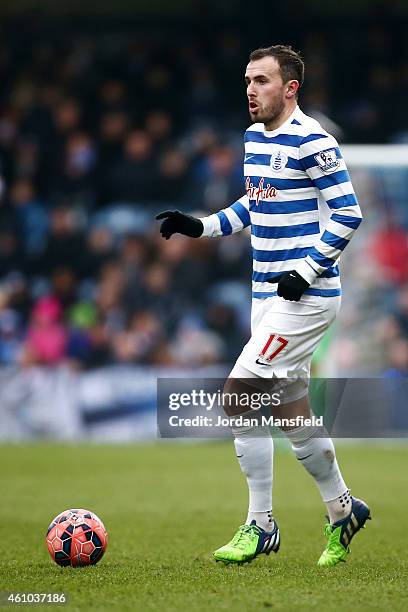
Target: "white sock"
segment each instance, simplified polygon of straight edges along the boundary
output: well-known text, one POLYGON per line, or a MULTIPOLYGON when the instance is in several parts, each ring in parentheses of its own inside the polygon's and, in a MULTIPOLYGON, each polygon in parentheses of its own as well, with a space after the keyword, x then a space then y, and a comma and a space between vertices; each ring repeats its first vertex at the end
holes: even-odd
POLYGON ((336 458, 333 442, 324 428, 303 426, 284 432, 292 444, 292 448, 298 460, 314 479, 325 502, 331 524, 350 514, 351 504, 351 499, 348 498, 349 492, 341 474, 336 458))
POLYGON ((352 498, 349 490, 345 490, 347 491, 335 499, 331 500, 325 502, 328 512, 330 523, 332 524, 343 519, 351 513, 352 498))
POLYGON ((234 441, 236 453, 241 469, 247 480, 249 492, 249 506, 246 524, 250 524, 252 520, 256 521, 257 525, 263 529, 271 531, 273 527, 272 506, 273 455, 273 441, 268 427, 247 428, 243 427, 233 427, 234 441))
POLYGON ((260 527, 266 531, 271 532, 274 527, 274 521, 272 513, 272 510, 265 512, 256 512, 248 510, 247 518, 245 523, 248 525, 255 519, 256 524, 260 527))

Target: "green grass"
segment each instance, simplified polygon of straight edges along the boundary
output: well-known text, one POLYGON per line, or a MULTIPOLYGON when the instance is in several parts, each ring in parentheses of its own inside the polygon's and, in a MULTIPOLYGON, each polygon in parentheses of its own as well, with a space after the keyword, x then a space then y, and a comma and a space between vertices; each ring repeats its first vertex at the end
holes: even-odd
POLYGON ((210 560, 212 551, 227 541, 245 517, 246 487, 236 462, 231 443, 181 444, 166 443, 149 446, 46 446, 0 447, 1 478, 0 483, 0 590, 32 592, 68 592, 70 599, 68 610, 134 610, 195 611, 230 610, 236 612, 268 609, 279 610, 407 610, 407 520, 408 490, 406 484, 407 447, 344 446, 337 451, 343 471, 353 492, 371 504, 373 518, 366 530, 357 535, 347 562, 331 569, 320 569, 315 564, 324 546, 322 531, 324 510, 314 483, 288 451, 279 450, 275 457, 274 511, 281 527, 282 545, 278 555, 262 556, 250 565, 225 567, 210 560), (94 510, 104 521, 111 538, 106 555, 98 566, 83 569, 60 568, 51 562, 44 544, 45 531, 53 516, 66 508, 78 506, 94 510))

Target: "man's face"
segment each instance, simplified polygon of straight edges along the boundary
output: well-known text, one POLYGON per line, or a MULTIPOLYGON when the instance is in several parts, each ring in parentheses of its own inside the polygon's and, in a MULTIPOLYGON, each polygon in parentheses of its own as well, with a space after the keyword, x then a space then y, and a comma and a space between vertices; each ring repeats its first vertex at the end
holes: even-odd
POLYGON ((252 121, 267 124, 274 121, 282 113, 285 108, 287 85, 283 83, 278 62, 274 57, 264 57, 264 58, 250 62, 247 67, 245 76, 245 80, 247 84, 247 95, 249 103, 249 111, 252 121))

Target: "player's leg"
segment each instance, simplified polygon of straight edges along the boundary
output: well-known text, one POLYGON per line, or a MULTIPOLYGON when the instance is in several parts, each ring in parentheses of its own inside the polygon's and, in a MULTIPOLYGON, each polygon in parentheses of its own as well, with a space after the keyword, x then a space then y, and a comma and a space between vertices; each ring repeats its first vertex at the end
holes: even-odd
MULTIPOLYGON (((318 487, 323 500, 327 508, 327 512, 332 523, 345 517, 350 513, 351 501, 348 490, 339 468, 333 443, 324 427, 312 426, 302 426, 293 428, 287 427, 281 428, 289 439, 293 450, 298 460, 314 479, 318 487)), ((304 396, 295 400, 281 404, 273 409, 274 418, 295 418, 300 416, 304 419, 310 418, 311 414, 307 394, 307 389, 305 384, 304 396)))
MULTIPOLYGON (((307 295, 298 304, 274 298, 265 301, 266 305, 262 319, 238 359, 238 363, 262 379, 277 377, 284 380, 296 376, 308 378, 312 354, 339 310, 340 298, 319 298, 307 295)), ((349 514, 345 517, 330 523, 324 528, 329 541, 326 549, 319 561, 319 565, 333 565, 344 558, 348 551, 348 544, 355 533, 362 527, 369 516, 369 510, 365 503, 351 497, 339 470, 332 442, 328 436, 299 430, 292 432, 292 443, 304 465, 314 477, 330 510, 332 520, 348 508, 349 514)), ((309 407, 305 398, 307 391, 292 397, 293 406, 286 406, 286 414, 292 410, 294 415, 309 416, 309 407)))
MULTIPOLYGON (((270 391, 271 379, 276 376, 286 376, 288 369, 293 369, 296 363, 304 357, 298 345, 303 338, 303 333, 297 317, 300 310, 299 305, 295 305, 276 298, 263 300, 254 300, 252 310, 252 337, 244 348, 227 381, 224 393, 235 391, 243 392, 242 384, 248 386, 265 382, 270 391)), ((234 434, 236 452, 242 470, 247 479, 249 492, 249 508, 247 520, 249 524, 254 520, 270 534, 272 549, 277 550, 279 546, 279 531, 272 517, 272 460, 273 444, 269 428, 265 427, 261 435, 256 435, 253 429, 245 430, 235 427, 234 434)), ((253 558, 262 551, 257 544, 249 542, 249 533, 255 533, 255 528, 249 529, 242 525, 231 542, 214 553, 216 560, 241 562, 253 558)), ((245 409, 238 405, 229 406, 224 404, 224 410, 231 416, 242 413, 245 409)), ((315 316, 315 304, 305 306, 307 313, 314 317, 314 326, 322 327, 321 319, 315 316)))
MULTIPOLYGON (((349 551, 349 543, 354 536, 364 525, 366 520, 370 518, 370 511, 367 505, 362 500, 352 497, 339 468, 333 443, 324 427, 312 426, 303 426, 294 428, 282 427, 291 444, 296 457, 310 475, 314 478, 327 509, 329 522, 324 529, 329 542, 319 560, 319 566, 332 566, 345 559, 349 551)), ((311 415, 307 394, 274 408, 274 416, 278 418, 296 418, 298 415, 308 419, 311 415)))
POLYGON ((254 418, 254 410, 247 411, 249 402, 245 402, 245 407, 240 406, 239 398, 248 398, 259 391, 252 385, 248 384, 247 377, 255 377, 249 372, 236 366, 227 380, 224 389, 224 398, 231 398, 224 401, 224 410, 230 418, 236 454, 242 471, 247 480, 249 495, 248 513, 245 524, 240 527, 231 541, 214 552, 215 559, 227 563, 242 563, 249 562, 261 553, 277 552, 280 544, 280 536, 278 527, 273 518, 272 509, 273 451, 273 442, 269 427, 260 425, 240 425, 237 420, 238 416, 254 418), (244 380, 237 377, 242 376, 244 380))
MULTIPOLYGON (((272 528, 272 491, 273 469, 273 441, 269 428, 259 426, 250 428, 237 426, 231 421, 236 453, 241 469, 247 480, 249 492, 249 505, 246 524, 250 524, 252 520, 256 520, 257 524, 264 529, 272 528)), ((259 377, 240 365, 236 363, 225 384, 224 391, 224 412, 231 417, 248 412, 248 402, 243 408, 239 402, 235 402, 235 398, 247 396, 260 391, 258 385, 259 377), (231 401, 226 400, 231 396, 231 401)), ((251 323, 252 332, 253 334, 261 322, 265 312, 265 300, 254 299, 252 304, 251 323)))

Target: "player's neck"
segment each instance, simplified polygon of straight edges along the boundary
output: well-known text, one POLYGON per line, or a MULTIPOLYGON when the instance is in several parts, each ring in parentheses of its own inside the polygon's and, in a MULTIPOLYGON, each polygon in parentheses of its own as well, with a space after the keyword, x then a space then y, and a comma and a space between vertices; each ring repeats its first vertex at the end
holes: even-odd
POLYGON ((286 122, 291 115, 292 115, 295 110, 297 105, 297 101, 295 99, 291 104, 287 106, 284 110, 277 118, 270 122, 264 124, 265 131, 273 131, 277 129, 286 122))

